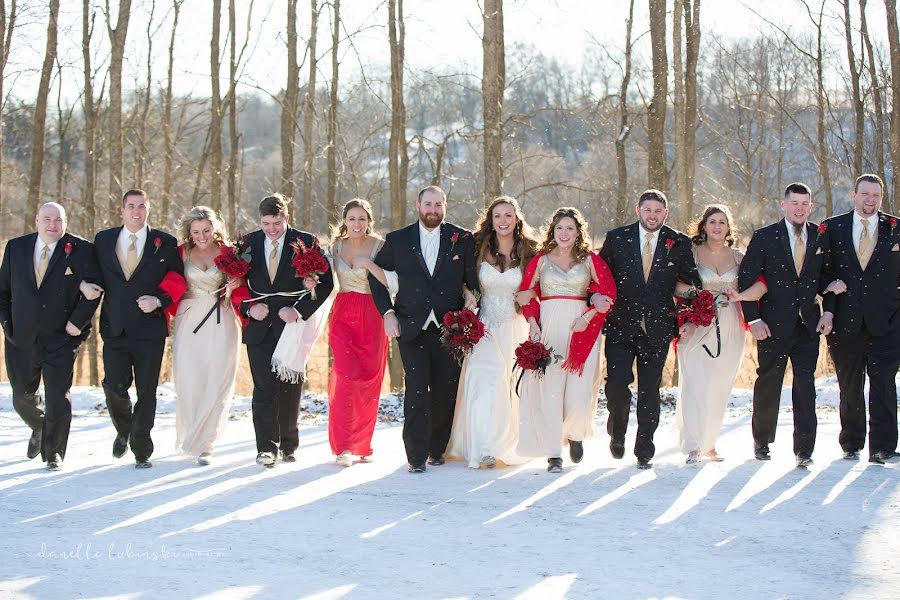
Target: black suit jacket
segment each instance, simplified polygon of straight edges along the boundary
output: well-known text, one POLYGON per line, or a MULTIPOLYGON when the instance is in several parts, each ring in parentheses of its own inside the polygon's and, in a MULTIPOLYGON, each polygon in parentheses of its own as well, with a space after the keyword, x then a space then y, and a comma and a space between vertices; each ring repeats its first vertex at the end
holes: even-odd
POLYGON ((95 245, 104 293, 100 321, 100 332, 103 339, 124 335, 134 339, 164 339, 168 334, 168 323, 163 310, 173 302, 167 291, 160 288, 160 284, 167 273, 171 271, 183 277, 183 264, 178 254, 176 237, 157 229, 149 228, 148 233, 140 260, 131 278, 126 279, 116 253, 118 238, 123 227, 119 226, 98 232, 95 237, 95 245), (144 295, 156 296, 162 301, 162 308, 149 313, 142 312, 137 304, 137 299, 144 295))
POLYGON ((773 338, 787 338, 792 336, 799 315, 810 334, 814 333, 822 314, 815 295, 825 290, 821 276, 824 259, 822 240, 815 223, 807 222, 806 227, 807 240, 804 262, 799 276, 796 271, 786 223, 783 219, 776 223, 757 230, 751 239, 739 270, 739 290, 745 290, 763 276, 768 290, 759 302, 743 302, 742 306, 745 319, 748 323, 760 318, 767 324, 773 338))
POLYGON ((68 340, 71 336, 64 330, 68 321, 83 331, 78 341, 88 336, 92 316, 101 300, 88 301, 78 290, 82 280, 98 284, 98 272, 93 245, 89 241, 67 233, 59 240, 51 257, 41 286, 37 288, 34 264, 34 255, 37 232, 9 240, 0 267, 0 320, 9 343, 15 346, 28 347, 34 343, 39 334, 58 340, 68 340))
MULTIPOLYGON (((311 247, 316 240, 312 234, 288 227, 285 233, 284 244, 274 282, 270 281, 268 273, 268 258, 265 253, 265 234, 261 229, 246 235, 245 244, 250 251, 250 270, 246 276, 246 280, 251 290, 251 297, 277 292, 297 292, 305 289, 302 279, 298 277, 291 263, 294 253, 290 245, 300 238, 307 247, 311 247)), ((262 300, 269 308, 268 316, 259 322, 249 316, 249 309, 255 302, 245 302, 241 308, 241 313, 250 320, 243 332, 243 343, 250 345, 261 344, 270 328, 274 332, 276 340, 280 336, 285 324, 278 314, 282 307, 294 307, 304 320, 308 320, 326 299, 334 287, 332 271, 320 275, 318 284, 315 289, 315 299, 308 293, 301 298, 282 296, 271 296, 262 300)))
POLYGON ((429 272, 421 248, 419 221, 402 229, 388 233, 384 244, 375 259, 376 264, 383 269, 396 272, 399 282, 399 290, 393 303, 388 291, 373 275, 369 274, 369 281, 375 303, 382 316, 389 310, 394 310, 401 326, 401 341, 413 340, 420 333, 432 309, 440 325, 446 312, 462 309, 464 304, 462 293, 464 283, 472 292, 479 289, 474 249, 474 239, 470 232, 447 222, 440 224, 440 244, 433 276, 429 272))
POLYGON ((864 323, 867 331, 874 335, 883 335, 898 324, 898 310, 900 303, 900 231, 897 217, 878 212, 878 229, 875 249, 864 272, 860 266, 852 238, 853 219, 854 211, 825 220, 826 230, 822 236, 821 244, 824 252, 824 281, 828 283, 836 279, 844 280, 848 288, 846 294, 824 294, 824 308, 833 314, 833 332, 838 335, 858 335, 864 323), (896 223, 892 229, 891 222, 896 223))
POLYGON ((611 269, 616 285, 617 299, 604 324, 603 333, 614 342, 630 341, 641 329, 641 321, 644 320, 648 337, 656 344, 668 344, 677 333, 674 296, 676 283, 679 279, 698 288, 702 285, 691 250, 691 242, 687 236, 667 226, 660 229, 648 280, 644 281, 639 222, 610 230, 599 254, 611 269))

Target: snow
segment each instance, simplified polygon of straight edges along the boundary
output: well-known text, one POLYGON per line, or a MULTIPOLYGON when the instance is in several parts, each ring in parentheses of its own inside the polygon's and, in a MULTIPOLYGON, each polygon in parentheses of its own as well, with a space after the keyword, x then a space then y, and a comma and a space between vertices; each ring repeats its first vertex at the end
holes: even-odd
MULTIPOLYGON (((598 436, 585 443, 585 460, 557 475, 547 475, 542 458, 519 468, 474 471, 455 461, 416 476, 406 473, 400 425, 387 419, 398 414, 400 399, 389 397, 374 439, 375 463, 336 467, 329 450, 322 397, 306 397, 298 462, 266 470, 256 465, 249 398, 238 398, 211 467, 174 455, 174 395, 171 386, 160 386, 159 413, 153 435, 157 449, 152 470, 135 470, 131 459, 112 459, 113 429, 102 409, 101 389, 73 389, 74 418, 65 469, 47 473, 40 462, 24 460, 27 430, 10 407, 9 387, 0 385, 0 595, 4 598, 607 598, 897 598, 900 593, 900 466, 842 460, 838 442, 837 391, 833 379, 819 379, 819 429, 813 468, 794 469, 788 388, 770 463, 753 460, 748 390, 734 390, 718 448, 727 461, 687 467, 677 447, 673 410, 665 407, 656 439, 658 451, 652 471, 637 471, 633 457, 613 461, 606 447, 605 412, 598 413, 598 436)), ((633 415, 626 446, 633 448, 635 427, 633 415)))

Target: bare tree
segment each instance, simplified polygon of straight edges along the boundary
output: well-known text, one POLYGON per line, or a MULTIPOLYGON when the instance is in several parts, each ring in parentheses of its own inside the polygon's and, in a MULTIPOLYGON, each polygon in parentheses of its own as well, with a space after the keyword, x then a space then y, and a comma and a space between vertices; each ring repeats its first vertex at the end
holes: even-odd
MULTIPOLYGON (((0 0, 0 140, 4 140, 3 129, 4 119, 2 118, 5 106, 4 81, 12 39, 12 35, 15 29, 18 5, 16 0, 11 0, 9 9, 7 13, 6 0, 0 0)), ((3 144, 0 142, 0 183, 2 183, 3 161, 3 144)), ((0 221, 4 221, 2 186, 0 184, 0 221)), ((3 238, 3 228, 0 224, 0 238, 3 238)))
POLYGON ((667 187, 668 173, 665 145, 665 123, 667 103, 668 78, 668 63, 666 45, 666 0, 649 0, 650 26, 652 61, 653 97, 647 110, 648 156, 648 183, 650 187, 663 190, 667 187))
POLYGON ((679 206, 683 216, 682 222, 686 227, 693 213, 694 182, 695 178, 697 126, 698 120, 697 81, 700 41, 700 0, 681 0, 684 18, 685 56, 684 87, 684 100, 682 118, 683 126, 680 139, 676 141, 680 145, 682 160, 677 182, 679 206))
POLYGON ((327 134, 328 138, 326 155, 327 183, 328 223, 336 223, 339 219, 339 211, 337 197, 337 174, 336 153, 338 105, 339 62, 338 58, 340 35, 340 0, 332 0, 333 20, 331 58, 332 56, 332 71, 330 97, 327 127, 327 134))
POLYGON ((483 196, 485 205, 489 204, 493 199, 502 194, 503 180, 502 152, 503 100, 505 85, 505 55, 503 13, 503 0, 485 0, 483 14, 483 35, 482 39, 483 55, 482 90, 484 134, 484 183, 483 196))
MULTIPOLYGON (((84 83, 82 96, 84 120, 84 182, 82 202, 85 211, 84 226, 88 232, 96 231, 96 144, 97 110, 95 103, 91 50, 91 42, 94 26, 95 15, 91 9, 91 0, 82 0, 82 52, 84 71, 84 83)), ((97 317, 94 317, 94 326, 88 339, 89 371, 90 386, 100 385, 99 379, 97 325, 97 317)))
POLYGON ((389 161, 388 166, 390 189, 391 225, 393 229, 398 229, 403 225, 406 214, 406 200, 409 158, 407 150, 406 127, 406 109, 404 99, 405 28, 403 9, 403 0, 388 0, 388 26, 391 63, 391 130, 389 144, 389 161))
POLYGON ((229 29, 231 33, 229 65, 229 87, 225 102, 228 106, 229 120, 229 158, 227 178, 227 185, 228 209, 227 222, 232 228, 236 228, 238 224, 240 197, 240 187, 238 183, 240 134, 238 128, 237 77, 239 62, 245 50, 250 31, 253 5, 253 0, 249 5, 247 21, 247 34, 244 45, 238 55, 237 48, 236 10, 235 0, 229 0, 229 29))
POLYGON ((167 81, 163 104, 163 116, 162 123, 164 142, 164 176, 162 194, 162 206, 161 219, 163 227, 168 225, 171 199, 171 193, 173 184, 174 154, 174 142, 172 134, 173 69, 174 61, 174 51, 176 35, 181 6, 184 0, 173 0, 173 20, 168 49, 167 81))
POLYGON ((892 102, 895 108, 892 112, 890 132, 890 152, 892 168, 892 186, 891 197, 896 204, 900 198, 900 177, 897 172, 900 167, 900 110, 896 110, 900 103, 900 29, 898 29, 898 17, 896 5, 896 0, 885 0, 889 48, 890 52, 891 74, 892 102))
POLYGON ((224 162, 222 142, 223 106, 220 88, 220 69, 221 65, 220 50, 220 42, 221 0, 212 0, 212 32, 210 44, 211 94, 209 142, 210 182, 210 206, 215 210, 221 213, 222 203, 222 175, 224 162))
MULTIPOLYGON (((867 0, 859 0, 860 10, 860 28, 864 46, 868 73, 873 97, 875 148, 875 171, 885 180, 885 172, 884 149, 885 143, 885 120, 882 97, 881 84, 877 75, 876 59, 868 29, 866 13, 866 6, 867 0)), ((888 194, 885 189, 886 201, 889 211, 893 213, 893 196, 888 194)))
POLYGON ((615 139, 615 146, 617 170, 616 217, 616 224, 624 225, 627 217, 628 189, 628 172, 625 147, 625 143, 630 133, 628 98, 628 89, 631 77, 632 63, 632 37, 634 6, 634 0, 630 0, 628 17, 626 23, 625 51, 623 72, 618 97, 619 123, 619 132, 615 139))
POLYGON ((853 154, 852 161, 853 176, 863 173, 863 154, 865 110, 860 90, 860 72, 861 68, 858 64, 856 59, 850 10, 850 0, 841 0, 843 7, 844 30, 850 77, 851 99, 853 105, 855 120, 853 154))
POLYGON ((125 47, 131 10, 131 0, 119 0, 116 26, 112 27, 112 17, 109 0, 105 1, 106 24, 111 46, 109 73, 109 100, 108 117, 109 159, 109 216, 117 214, 119 201, 124 191, 123 180, 123 138, 122 115, 122 71, 125 47))
POLYGON ((294 197, 294 150, 297 127, 297 115, 299 95, 299 77, 297 27, 297 0, 287 0, 287 81, 282 102, 281 121, 281 156, 282 168, 281 181, 282 191, 288 199, 294 197))
POLYGON ((26 229, 34 223, 41 197, 41 185, 43 169, 46 120, 50 82, 56 58, 57 48, 57 24, 59 12, 59 0, 50 0, 47 33, 46 46, 34 113, 32 148, 28 192, 24 224, 26 229))
POLYGON ((319 12, 318 0, 310 0, 311 11, 310 34, 308 45, 309 69, 305 95, 304 112, 304 162, 302 226, 307 230, 310 226, 313 200, 314 154, 315 97, 316 91, 317 58, 316 51, 317 28, 319 12))

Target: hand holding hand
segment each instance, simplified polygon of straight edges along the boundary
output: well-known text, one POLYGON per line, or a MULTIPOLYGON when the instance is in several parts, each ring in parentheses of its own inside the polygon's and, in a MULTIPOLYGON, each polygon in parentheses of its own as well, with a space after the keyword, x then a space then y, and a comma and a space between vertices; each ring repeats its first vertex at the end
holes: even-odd
POLYGON ((68 321, 65 327, 66 333, 72 337, 76 337, 81 335, 81 330, 72 324, 71 321, 68 321))
POLYGON ((771 337, 771 333, 767 325, 764 321, 761 320, 756 322, 749 325, 751 333, 757 341, 763 340, 771 337))
POLYGON ((297 311, 291 307, 282 307, 279 311, 278 315, 281 320, 288 324, 296 322, 300 318, 297 311))
POLYGON ((160 308, 160 304, 156 296, 146 295, 142 295, 137 299, 137 303, 140 310, 146 314, 148 314, 160 308))
POLYGON ((100 297, 100 296, 104 290, 99 286, 95 284, 84 281, 82 281, 79 286, 81 292, 87 300, 92 301, 100 297))
POLYGON ((390 337, 399 338, 401 334, 400 324, 395 314, 392 312, 384 315, 384 322, 385 334, 390 337))
POLYGON ((604 313, 608 312, 611 308, 613 304, 612 299, 606 295, 598 294, 594 294, 591 299, 591 303, 594 308, 600 313, 604 313))
POLYGON ((261 321, 267 317, 269 312, 269 308, 266 304, 262 303, 257 303, 252 306, 249 310, 249 314, 254 320, 261 321))
POLYGON ((826 289, 826 293, 829 292, 833 293, 836 295, 847 292, 847 287, 845 283, 840 279, 836 279, 829 284, 826 289))
POLYGON ((521 307, 525 306, 533 299, 537 297, 537 293, 532 289, 520 291, 515 293, 514 298, 515 303, 521 307))
POLYGON ((476 298, 474 294, 465 287, 463 291, 464 303, 464 307, 469 310, 474 312, 478 307, 478 303, 476 298))

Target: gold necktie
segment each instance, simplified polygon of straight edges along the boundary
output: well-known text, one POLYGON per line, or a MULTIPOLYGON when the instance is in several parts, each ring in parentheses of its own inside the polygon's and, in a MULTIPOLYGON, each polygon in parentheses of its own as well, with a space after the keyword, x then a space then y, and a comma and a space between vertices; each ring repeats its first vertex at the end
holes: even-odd
POLYGON ((798 275, 801 273, 805 257, 805 246, 801 230, 800 232, 795 231, 794 258, 795 268, 798 275))
POLYGON ((40 287, 48 266, 49 258, 49 246, 44 245, 40 254, 38 266, 36 273, 36 282, 38 287, 40 287))
POLYGON ((865 270, 874 250, 873 240, 869 237, 868 220, 866 219, 861 219, 862 230, 857 251, 857 254, 861 268, 865 270))
POLYGON ((649 232, 645 234, 645 242, 642 253, 643 272, 645 283, 648 281, 652 264, 653 250, 651 243, 653 237, 653 233, 649 232))
POLYGON ((137 234, 129 234, 130 243, 127 249, 125 264, 125 274, 127 279, 130 279, 138 264, 137 247, 136 248, 137 234))
POLYGON ((276 276, 278 265, 278 247, 279 243, 277 240, 272 242, 272 249, 269 256, 268 263, 268 272, 270 280, 273 284, 276 276))

